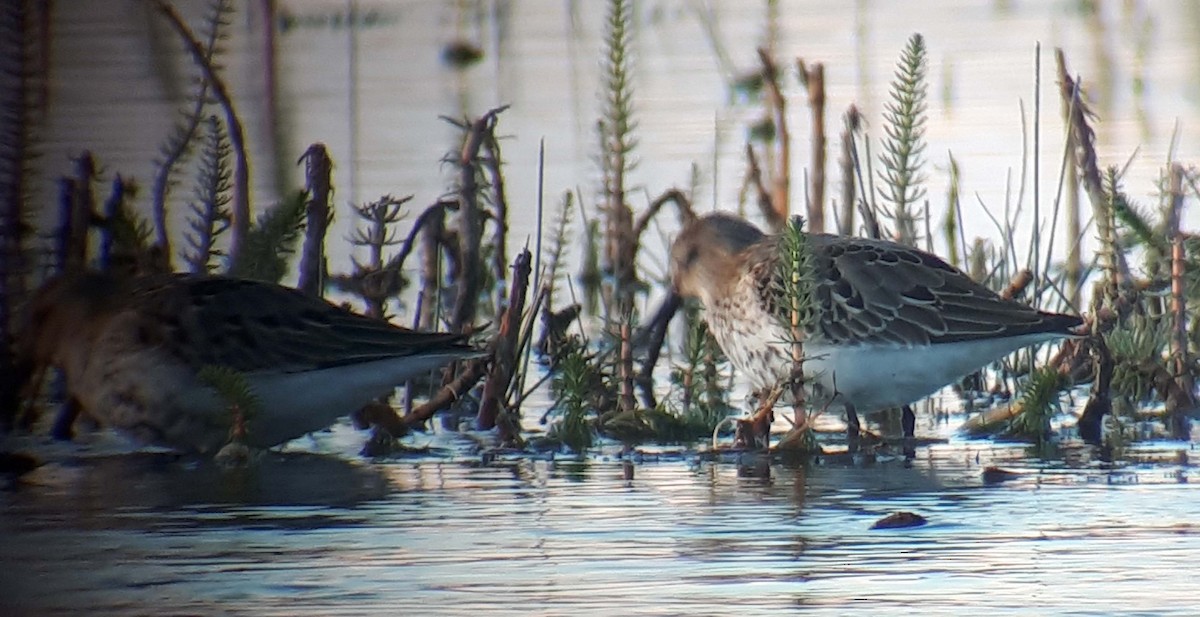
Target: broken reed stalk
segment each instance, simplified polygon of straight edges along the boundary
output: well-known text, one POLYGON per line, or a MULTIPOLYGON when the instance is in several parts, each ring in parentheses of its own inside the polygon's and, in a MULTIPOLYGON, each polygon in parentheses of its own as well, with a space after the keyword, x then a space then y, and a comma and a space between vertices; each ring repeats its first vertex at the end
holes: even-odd
POLYGON ((1119 289, 1128 288, 1132 278, 1124 251, 1120 248, 1112 223, 1113 219, 1109 199, 1105 194, 1094 143, 1095 134, 1088 122, 1088 118, 1093 115, 1084 102, 1080 92, 1080 86, 1068 73, 1063 51, 1059 47, 1056 51, 1056 62, 1061 96, 1068 109, 1068 130, 1075 146, 1075 161, 1084 190, 1092 206, 1101 241, 1106 245, 1103 250, 1106 267, 1115 279, 1115 283, 1119 289))
MULTIPOLYGON (((438 203, 426 210, 414 225, 414 229, 422 229, 421 243, 420 290, 418 296, 417 318, 419 329, 428 330, 434 329, 441 304, 441 251, 444 245, 446 204, 438 203)), ((401 254, 405 253, 402 247, 401 254)))
POLYGON ((869 168, 864 176, 863 160, 870 162, 871 158, 870 141, 864 136, 863 144, 864 155, 860 156, 858 148, 857 137, 861 130, 861 116, 856 107, 851 105, 846 115, 846 120, 851 138, 849 144, 849 151, 856 181, 861 199, 855 199, 854 202, 863 219, 866 237, 874 239, 882 239, 882 233, 877 214, 878 209, 875 199, 876 192, 873 172, 869 168))
MULTIPOLYGON (((1073 157, 1067 157, 1065 164, 1065 199, 1066 235, 1069 248, 1064 268, 1066 280, 1068 302, 1078 312, 1084 308, 1080 305, 1084 271, 1081 250, 1082 231, 1079 188, 1079 168, 1073 157)), ((1068 129, 1066 137, 1066 147, 1068 152, 1076 152, 1078 147, 1074 131, 1068 129)), ((1070 122, 1072 102, 1064 97, 1061 104, 1064 121, 1070 122)))
POLYGON ((91 152, 85 151, 75 161, 75 174, 73 182, 70 236, 68 240, 67 265, 69 271, 78 271, 86 267, 88 254, 88 237, 94 212, 96 211, 96 200, 94 188, 96 177, 96 165, 91 152))
POLYGON ((1183 191, 1183 179, 1186 173, 1182 165, 1175 163, 1170 166, 1169 189, 1171 202, 1168 214, 1166 233, 1171 241, 1171 305, 1173 320, 1173 335, 1171 339, 1171 352, 1175 365, 1175 371, 1179 385, 1185 392, 1194 392, 1194 385, 1188 357, 1188 322, 1186 308, 1186 290, 1185 286, 1186 266, 1186 257, 1183 235, 1180 230, 1183 213, 1184 196, 1183 191))
POLYGON ((52 270, 56 272, 65 272, 69 258, 72 221, 75 206, 74 183, 71 178, 62 175, 58 182, 57 219, 58 225, 53 234, 53 259, 52 270))
POLYGON ((838 234, 843 235, 853 235, 855 228, 855 215, 857 200, 857 187, 855 169, 854 139, 861 121, 856 106, 850 105, 843 116, 843 128, 840 135, 841 147, 838 163, 841 179, 841 213, 838 219, 838 234))
MULTIPOLYGON (((507 393, 505 397, 507 408, 512 409, 518 409, 528 395, 537 389, 537 384, 529 390, 525 389, 533 346, 534 332, 550 296, 550 287, 546 285, 539 286, 535 273, 534 284, 535 296, 532 304, 523 319, 516 349, 516 377, 510 381, 507 393)), ((537 257, 535 252, 532 267, 536 273, 537 263, 537 257)), ((547 373, 537 381, 548 380, 551 376, 547 373)))
POLYGON ((797 59, 797 65, 801 83, 806 88, 811 116, 811 127, 812 137, 807 216, 809 231, 822 234, 825 230, 825 219, 824 204, 826 153, 825 113, 826 94, 825 90, 824 63, 816 63, 808 66, 803 59, 797 59))
POLYGON ((619 330, 620 343, 619 372, 620 382, 618 404, 618 410, 631 412, 637 409, 637 401, 635 395, 635 375, 633 357, 632 330, 631 324, 633 317, 632 306, 622 314, 619 330))
MULTIPOLYGON (((465 361, 465 365, 447 384, 442 387, 430 398, 407 414, 399 418, 397 424, 387 423, 382 426, 395 437, 401 437, 411 430, 424 424, 438 412, 447 407, 471 390, 480 379, 486 374, 489 358, 486 357, 465 361)), ((451 369, 447 368, 447 375, 451 369)))
MULTIPOLYGON (((100 227, 98 254, 97 262, 101 271, 109 271, 113 266, 114 249, 117 219, 122 213, 125 203, 127 191, 127 182, 118 174, 111 184, 111 190, 109 196, 105 201, 102 213, 102 219, 103 223, 100 227)), ((136 271, 136 264, 131 264, 136 271)))
MULTIPOLYGON (((774 207, 771 196, 764 179, 762 170, 752 144, 747 143, 745 148, 747 159, 747 170, 745 183, 753 187, 757 196, 756 202, 765 219, 770 223, 774 216, 774 207)), ((777 228, 774 224, 770 224, 772 228, 777 228)))
POLYGON ((332 218, 330 206, 332 163, 324 143, 313 143, 306 151, 299 161, 305 163, 306 191, 309 197, 306 212, 305 238, 299 265, 299 274, 298 289, 311 296, 320 297, 323 293, 325 269, 325 252, 324 243, 328 225, 332 218))
POLYGON ((251 224, 250 185, 249 166, 243 127, 236 113, 230 93, 198 40, 173 7, 163 0, 154 0, 155 5, 182 39, 188 52, 202 73, 203 79, 209 83, 213 94, 224 113, 230 141, 234 151, 234 193, 230 231, 230 241, 227 254, 228 269, 232 271, 239 258, 251 224))
POLYGON ((1021 297, 1034 278, 1032 271, 1028 269, 1023 269, 1016 273, 1005 288, 1000 294, 1001 297, 1008 300, 1012 300, 1021 297))
POLYGON ((459 289, 451 319, 451 332, 466 332, 471 328, 477 311, 478 299, 482 284, 480 261, 482 238, 483 212, 479 202, 478 169, 480 149, 489 138, 495 140, 494 131, 498 115, 508 107, 502 106, 490 110, 469 124, 460 124, 448 118, 444 119, 466 130, 466 135, 458 155, 454 162, 459 169, 458 251, 460 263, 460 273, 459 289))
POLYGON ((786 102, 779 83, 777 66, 766 49, 758 48, 757 52, 762 66, 761 70, 768 109, 775 126, 775 138, 776 154, 770 180, 769 202, 770 210, 765 212, 767 221, 773 229, 779 230, 786 224, 790 209, 789 199, 790 187, 790 136, 787 125, 786 102))
POLYGON ((484 386, 482 400, 477 414, 476 425, 477 430, 489 430, 500 425, 500 439, 502 443, 512 443, 519 439, 519 415, 511 414, 511 410, 505 409, 505 401, 513 378, 519 374, 519 341, 531 270, 531 253, 526 248, 517 257, 513 265, 512 283, 507 306, 500 318, 498 331, 494 339, 492 366, 484 386))
POLYGON ((502 160, 499 144, 493 129, 485 134, 483 147, 487 155, 482 162, 489 172, 492 181, 493 205, 492 220, 494 227, 492 254, 494 279, 496 283, 496 294, 494 305, 496 315, 500 315, 504 306, 504 290, 507 286, 508 261, 507 257, 508 209, 502 168, 502 160))
POLYGON ((74 159, 75 177, 63 177, 60 182, 60 227, 57 236, 58 265, 61 272, 78 272, 86 267, 88 251, 88 235, 95 206, 95 198, 92 186, 95 176, 95 163, 90 152, 85 151, 74 159))

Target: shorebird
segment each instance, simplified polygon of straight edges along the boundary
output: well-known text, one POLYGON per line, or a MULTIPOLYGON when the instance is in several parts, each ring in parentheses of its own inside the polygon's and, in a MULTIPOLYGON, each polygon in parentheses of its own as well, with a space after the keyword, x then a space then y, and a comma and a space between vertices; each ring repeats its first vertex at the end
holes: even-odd
MULTIPOLYGON (((1069 315, 1048 313, 1002 297, 932 254, 892 242, 824 234, 807 234, 814 259, 814 296, 816 315, 811 328, 803 334, 804 369, 810 398, 815 404, 844 409, 851 438, 858 437, 857 410, 864 412, 907 405, 1020 348, 1072 335, 1082 319, 1069 315)), ((703 316, 723 352, 757 392, 764 392, 791 378, 791 336, 783 323, 785 306, 778 294, 780 241, 740 218, 717 212, 692 221, 679 233, 671 248, 672 281, 678 295, 699 299, 705 308, 703 316)))
POLYGON ((17 338, 18 369, 27 379, 52 366, 63 370, 69 402, 97 420, 145 442, 189 451, 214 452, 230 440, 233 417, 230 406, 201 374, 205 367, 228 369, 242 376, 259 404, 258 412, 246 418, 244 443, 250 447, 268 448, 326 427, 406 380, 457 360, 482 354, 454 334, 416 332, 363 316, 280 285, 232 278, 165 275, 125 280, 105 274, 87 273, 57 277, 39 290, 29 305, 27 325, 17 338))

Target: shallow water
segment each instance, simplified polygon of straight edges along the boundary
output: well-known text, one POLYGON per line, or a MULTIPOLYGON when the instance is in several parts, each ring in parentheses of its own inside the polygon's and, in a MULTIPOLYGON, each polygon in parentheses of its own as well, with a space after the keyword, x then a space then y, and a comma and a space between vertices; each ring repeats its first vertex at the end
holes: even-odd
POLYGON ((920 449, 910 468, 899 458, 868 460, 834 456, 805 465, 770 464, 768 478, 751 459, 702 462, 695 455, 669 452, 641 455, 637 461, 497 460, 487 464, 463 448, 457 454, 368 462, 341 455, 273 454, 248 469, 224 471, 162 454, 70 458, 38 468, 17 489, 0 494, 0 561, 6 564, 0 606, 5 615, 108 614, 360 615, 365 614, 458 615, 478 614, 597 615, 767 614, 795 608, 816 614, 968 614, 1194 614, 1194 568, 1200 552, 1200 501, 1194 493, 1199 474, 1185 462, 1191 445, 1162 444, 1137 450, 1128 464, 1046 463, 1027 458, 1023 447, 955 441, 920 449), (874 521, 897 510, 921 514, 929 524, 911 529, 870 530, 874 521), (992 465, 1008 471, 1005 482, 985 481, 983 470, 992 465))

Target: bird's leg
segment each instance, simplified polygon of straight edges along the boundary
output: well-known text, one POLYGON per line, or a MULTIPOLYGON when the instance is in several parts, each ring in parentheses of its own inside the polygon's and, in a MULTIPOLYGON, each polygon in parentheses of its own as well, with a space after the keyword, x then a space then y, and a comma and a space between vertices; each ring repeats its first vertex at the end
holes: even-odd
POLYGON ((904 442, 903 449, 905 458, 910 460, 915 457, 915 413, 911 406, 907 404, 902 407, 902 425, 904 442))
POLYGON ((19 409, 16 416, 16 426, 24 430, 29 430, 33 425, 37 417, 36 399, 40 396, 46 373, 48 367, 42 363, 29 363, 18 368, 18 380, 24 379, 24 383, 18 383, 19 391, 19 409))

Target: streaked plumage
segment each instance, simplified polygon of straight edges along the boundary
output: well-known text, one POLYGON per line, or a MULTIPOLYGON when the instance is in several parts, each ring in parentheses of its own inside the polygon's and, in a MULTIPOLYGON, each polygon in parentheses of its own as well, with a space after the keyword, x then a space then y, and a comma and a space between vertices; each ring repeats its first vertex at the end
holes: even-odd
POLYGON ((28 326, 19 336, 18 355, 25 367, 56 366, 64 371, 68 394, 80 403, 85 412, 105 424, 129 433, 144 441, 188 450, 213 451, 229 440, 231 417, 227 403, 197 376, 204 366, 228 367, 242 373, 263 407, 260 415, 248 419, 247 445, 270 447, 327 426, 406 380, 459 359, 479 354, 453 334, 414 332, 357 314, 280 285, 221 277, 157 276, 123 281, 105 274, 89 273, 59 278, 40 290, 30 305, 28 326))
MULTIPOLYGON (((951 382, 1021 347, 1066 336, 1081 322, 1078 317, 1047 313, 1003 298, 931 254, 891 242, 823 234, 808 235, 815 262, 816 327, 805 333, 805 372, 815 383, 813 396, 827 398, 837 387, 832 406, 849 406, 866 411, 907 404, 932 393, 951 382)), ((791 365, 788 332, 781 326, 782 304, 776 300, 779 256, 778 241, 739 218, 719 213, 700 218, 685 226, 671 248, 672 279, 680 295, 699 298, 705 307, 704 319, 724 352, 756 389, 766 389, 789 377, 791 365)))

